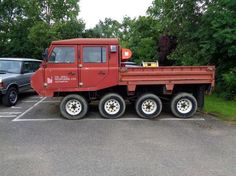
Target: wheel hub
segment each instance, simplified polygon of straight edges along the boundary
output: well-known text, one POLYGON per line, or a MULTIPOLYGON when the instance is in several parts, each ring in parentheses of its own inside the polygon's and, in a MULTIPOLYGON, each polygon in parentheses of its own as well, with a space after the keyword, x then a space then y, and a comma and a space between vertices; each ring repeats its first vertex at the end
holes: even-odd
POLYGON ((190 112, 191 111, 193 106, 191 101, 188 99, 182 99, 178 101, 177 104, 177 110, 182 113, 186 113, 185 114, 190 112))
POLYGON ((17 93, 15 91, 11 91, 9 97, 9 99, 11 103, 15 103, 17 100, 17 93))
POLYGON ((104 108, 107 113, 111 115, 117 114, 120 110, 120 104, 117 100, 113 99, 109 99, 111 100, 106 101, 104 105, 104 108))
POLYGON ((73 100, 69 100, 66 104, 66 109, 67 113, 74 116, 79 114, 82 110, 82 106, 80 102, 81 101, 79 101, 75 99, 71 99, 73 100))
POLYGON ((151 99, 148 99, 144 101, 141 106, 142 106, 142 111, 146 114, 153 114, 157 109, 157 105, 155 101, 151 99))

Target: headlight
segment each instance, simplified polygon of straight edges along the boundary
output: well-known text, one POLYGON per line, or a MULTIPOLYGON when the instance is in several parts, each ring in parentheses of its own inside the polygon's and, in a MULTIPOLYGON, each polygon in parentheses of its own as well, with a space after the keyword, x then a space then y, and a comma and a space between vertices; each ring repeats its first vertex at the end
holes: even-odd
POLYGON ((0 80, 0 89, 4 88, 3 87, 3 83, 1 78, 0 80))

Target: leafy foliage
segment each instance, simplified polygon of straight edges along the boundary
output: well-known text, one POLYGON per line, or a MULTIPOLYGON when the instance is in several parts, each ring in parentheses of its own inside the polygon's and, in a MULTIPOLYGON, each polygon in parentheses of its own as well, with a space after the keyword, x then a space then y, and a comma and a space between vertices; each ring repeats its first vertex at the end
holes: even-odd
POLYGON ((148 17, 140 17, 136 19, 132 22, 130 33, 131 32, 130 36, 127 39, 127 47, 131 48, 133 52, 133 60, 138 63, 142 62, 143 61, 152 61, 157 60, 156 50, 157 50, 156 42, 159 36, 158 35, 156 23, 152 18, 148 17))
POLYGON ((80 37, 81 37, 84 30, 85 25, 82 20, 77 20, 77 16, 79 12, 78 0, 30 0, 32 1, 24 0, 2 0, 0 3, 0 51, 1 51, 0 56, 3 57, 22 57, 41 58, 41 53, 48 45, 52 40, 80 37))
POLYGON ((236 4, 234 0, 199 0, 195 1, 191 0, 176 1, 168 0, 164 1, 160 0, 155 0, 148 11, 149 15, 160 22, 162 31, 166 31, 170 34, 177 36, 178 40, 178 45, 177 50, 168 58, 174 60, 177 65, 215 65, 217 69, 217 73, 216 77, 217 81, 217 90, 224 98, 231 98, 235 97, 235 91, 231 91, 235 88, 235 80, 232 78, 234 74, 234 69, 236 66, 236 20, 236 4))
POLYGON ((115 37, 120 39, 120 44, 124 47, 130 48, 133 52, 133 59, 136 63, 140 63, 145 60, 152 61, 157 59, 156 52, 157 47, 156 46, 156 41, 158 38, 158 26, 157 28, 158 23, 150 17, 141 16, 136 19, 132 19, 126 16, 123 19, 122 23, 119 23, 118 21, 107 18, 103 21, 101 21, 92 29, 86 31, 84 36, 89 37, 113 38, 115 37))

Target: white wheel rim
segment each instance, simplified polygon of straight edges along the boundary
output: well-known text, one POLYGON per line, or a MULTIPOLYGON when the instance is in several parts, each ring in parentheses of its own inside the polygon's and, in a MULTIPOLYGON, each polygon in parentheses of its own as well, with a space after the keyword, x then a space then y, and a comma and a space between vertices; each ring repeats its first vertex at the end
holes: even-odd
POLYGON ((80 113, 82 110, 82 106, 80 102, 81 101, 79 101, 76 99, 72 99, 70 100, 66 103, 65 108, 67 113, 73 116, 80 114, 80 113))
POLYGON ((188 99, 184 98, 185 99, 180 99, 177 103, 177 110, 181 113, 186 114, 190 112, 192 110, 193 106, 192 102, 188 99))
POLYGON ((144 113, 149 115, 155 113, 157 109, 157 104, 154 100, 150 99, 146 99, 142 104, 141 106, 142 110, 144 113))
POLYGON ((107 114, 108 113, 110 115, 114 115, 118 113, 120 110, 120 104, 117 100, 113 99, 110 99, 106 101, 104 105, 104 108, 107 114))

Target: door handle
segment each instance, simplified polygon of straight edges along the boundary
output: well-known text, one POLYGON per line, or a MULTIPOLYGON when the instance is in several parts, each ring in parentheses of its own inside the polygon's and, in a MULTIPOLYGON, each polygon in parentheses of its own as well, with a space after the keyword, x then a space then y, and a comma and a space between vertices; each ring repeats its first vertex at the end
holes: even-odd
POLYGON ((73 76, 77 74, 74 72, 69 72, 68 75, 73 76))
POLYGON ((103 71, 99 71, 98 74, 100 75, 104 75, 107 74, 103 71))

